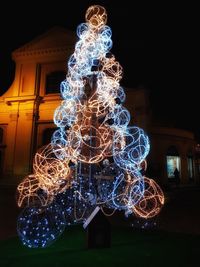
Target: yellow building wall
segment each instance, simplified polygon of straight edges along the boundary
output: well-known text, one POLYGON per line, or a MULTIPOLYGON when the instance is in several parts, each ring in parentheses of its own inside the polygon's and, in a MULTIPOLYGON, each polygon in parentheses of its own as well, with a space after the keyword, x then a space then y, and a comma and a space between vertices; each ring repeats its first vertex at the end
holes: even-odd
POLYGON ((72 52, 72 46, 75 42, 75 34, 60 28, 53 28, 48 32, 38 37, 29 43, 16 50, 12 53, 12 57, 16 64, 15 75, 14 81, 10 87, 0 98, 0 125, 4 130, 4 141, 5 145, 4 149, 3 170, 3 176, 0 177, 0 183, 13 183, 17 184, 24 176, 32 171, 33 152, 41 143, 43 131, 46 127, 55 127, 53 123, 53 115, 54 111, 59 104, 61 100, 59 95, 46 95, 45 91, 46 75, 54 71, 66 71, 67 59, 72 52), (39 132, 40 139, 36 136, 39 132))

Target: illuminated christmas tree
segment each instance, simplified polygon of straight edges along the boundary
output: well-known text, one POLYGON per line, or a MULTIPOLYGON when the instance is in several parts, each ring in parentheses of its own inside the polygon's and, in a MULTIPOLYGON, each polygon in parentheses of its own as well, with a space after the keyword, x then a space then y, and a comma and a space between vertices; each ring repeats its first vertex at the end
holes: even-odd
POLYGON ((65 80, 61 82, 60 92, 63 99, 60 106, 55 110, 54 122, 58 129, 54 133, 50 144, 42 148, 36 153, 33 164, 33 174, 26 176, 17 189, 17 205, 24 208, 18 218, 18 233, 24 245, 35 248, 40 247, 46 247, 56 240, 64 230, 66 225, 77 223, 85 223, 88 218, 97 207, 107 215, 107 210, 111 211, 109 215, 113 214, 115 210, 123 210, 126 216, 130 215, 147 219, 157 215, 164 203, 163 192, 154 180, 145 177, 141 174, 146 165, 145 159, 149 152, 150 147, 148 137, 143 130, 135 126, 129 126, 130 118, 129 111, 122 105, 125 100, 125 93, 119 82, 122 77, 122 68, 110 51, 112 47, 111 30, 106 24, 107 18, 106 10, 100 6, 96 5, 88 8, 86 15, 86 22, 79 25, 77 29, 78 41, 75 45, 75 49, 68 62, 68 72, 65 80))

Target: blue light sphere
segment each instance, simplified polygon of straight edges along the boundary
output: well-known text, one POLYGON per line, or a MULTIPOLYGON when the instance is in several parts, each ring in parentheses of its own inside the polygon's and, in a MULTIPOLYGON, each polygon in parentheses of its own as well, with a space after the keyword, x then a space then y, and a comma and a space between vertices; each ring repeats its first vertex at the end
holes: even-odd
POLYGON ((91 180, 90 182, 87 177, 85 177, 79 176, 76 183, 72 184, 72 187, 67 189, 65 192, 58 194, 57 195, 55 199, 56 203, 58 203, 62 210, 65 216, 66 220, 66 225, 73 225, 77 224, 82 223, 89 217, 96 206, 97 198, 96 191, 94 185, 91 180))
POLYGON ((17 231, 20 238, 23 244, 24 245, 30 248, 44 248, 52 244, 63 232, 66 224, 64 215, 61 211, 60 207, 55 203, 51 205, 44 208, 28 207, 23 209, 18 218, 17 225, 17 231))

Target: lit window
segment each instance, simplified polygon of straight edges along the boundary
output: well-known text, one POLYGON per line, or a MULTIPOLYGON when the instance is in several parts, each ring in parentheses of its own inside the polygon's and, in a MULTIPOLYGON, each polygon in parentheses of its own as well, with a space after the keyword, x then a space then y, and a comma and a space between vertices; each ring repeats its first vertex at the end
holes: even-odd
POLYGON ((176 168, 177 168, 180 173, 180 157, 176 156, 167 156, 167 172, 168 178, 175 178, 174 172, 176 168))
POLYGON ((193 157, 192 156, 188 156, 187 159, 188 169, 188 173, 189 179, 193 179, 193 157))
POLYGON ((172 146, 168 149, 166 158, 167 164, 167 174, 168 178, 175 178, 174 171, 177 169, 179 172, 180 174, 180 159, 179 154, 175 146, 172 146))

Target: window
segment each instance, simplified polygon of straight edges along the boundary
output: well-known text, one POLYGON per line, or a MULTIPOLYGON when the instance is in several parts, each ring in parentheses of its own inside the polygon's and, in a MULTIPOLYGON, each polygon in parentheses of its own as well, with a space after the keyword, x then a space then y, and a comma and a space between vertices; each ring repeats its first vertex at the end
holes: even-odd
POLYGON ((188 170, 188 174, 189 180, 192 180, 194 178, 193 171, 193 157, 192 156, 188 156, 187 159, 188 170))
POLYGON ((4 135, 3 130, 0 126, 0 144, 4 143, 3 142, 3 133, 4 135))
POLYGON ((62 71, 57 71, 49 73, 46 77, 46 84, 45 86, 46 90, 46 94, 50 94, 59 93, 60 91, 60 84, 64 79, 65 81, 66 76, 66 72, 62 71))
POLYGON ((4 157, 5 149, 6 147, 4 143, 5 141, 4 134, 5 136, 5 127, 4 125, 0 125, 3 127, 0 127, 0 174, 4 173, 3 172, 4 157))
POLYGON ((179 154, 175 146, 172 146, 168 149, 166 158, 167 164, 167 174, 168 178, 172 179, 175 178, 174 172, 176 168, 180 173, 180 159, 179 154))
POLYGON ((51 142, 51 138, 53 134, 56 129, 57 128, 47 128, 43 131, 42 140, 42 145, 46 145, 50 143, 51 142))
POLYGON ((0 174, 2 171, 2 164, 3 166, 2 161, 2 151, 0 149, 0 174))
POLYGON ((167 172, 168 178, 175 178, 174 172, 176 168, 177 168, 180 173, 180 157, 176 156, 167 156, 167 172))

